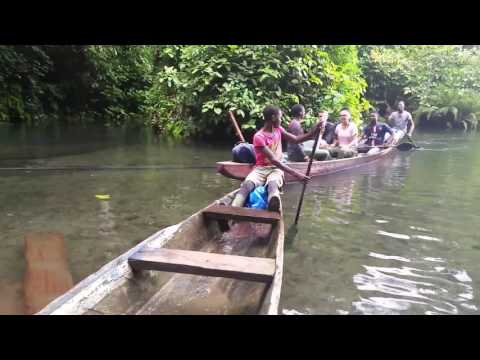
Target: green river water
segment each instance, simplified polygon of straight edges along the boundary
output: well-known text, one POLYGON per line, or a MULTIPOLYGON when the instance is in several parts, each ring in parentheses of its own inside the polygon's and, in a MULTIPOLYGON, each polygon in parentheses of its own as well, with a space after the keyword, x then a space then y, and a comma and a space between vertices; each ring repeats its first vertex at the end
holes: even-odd
MULTIPOLYGON (((307 189, 298 234, 287 238, 280 312, 284 314, 475 314, 479 312, 480 250, 479 224, 480 202, 480 136, 455 132, 416 133, 415 137, 423 150, 395 154, 377 163, 313 180, 307 189)), ((231 144, 220 145, 158 141, 144 130, 83 128, 17 129, 4 125, 0 125, 0 303, 0 314, 25 314, 24 280, 25 274, 24 238, 28 232, 55 231, 64 234, 69 266, 75 284, 159 229, 179 222, 240 184, 215 173, 215 161, 230 159, 231 144), (26 167, 63 168, 59 170, 21 170, 26 167), (95 199, 95 194, 110 194, 109 202, 95 199), (98 170, 102 166, 111 166, 117 169, 98 170)), ((293 221, 301 186, 295 183, 286 187, 283 198, 286 230, 293 221)))

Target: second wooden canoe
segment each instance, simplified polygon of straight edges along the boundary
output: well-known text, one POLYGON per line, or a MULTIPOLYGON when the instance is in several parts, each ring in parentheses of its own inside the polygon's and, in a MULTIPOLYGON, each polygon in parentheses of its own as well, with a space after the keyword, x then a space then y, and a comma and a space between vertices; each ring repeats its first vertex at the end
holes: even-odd
MULTIPOLYGON (((392 152, 395 148, 387 148, 375 154, 370 155, 364 154, 360 154, 354 158, 339 159, 327 161, 313 161, 310 176, 313 178, 324 175, 331 174, 336 172, 343 171, 365 165, 384 158, 392 152)), ((229 178, 240 180, 244 180, 247 175, 253 170, 254 166, 253 164, 240 163, 229 161, 224 161, 220 162, 217 162, 217 172, 229 178)), ((305 173, 308 166, 308 162, 287 162, 286 165, 303 173, 305 173)), ((298 179, 287 173, 285 173, 285 182, 289 183, 298 181, 298 179)))

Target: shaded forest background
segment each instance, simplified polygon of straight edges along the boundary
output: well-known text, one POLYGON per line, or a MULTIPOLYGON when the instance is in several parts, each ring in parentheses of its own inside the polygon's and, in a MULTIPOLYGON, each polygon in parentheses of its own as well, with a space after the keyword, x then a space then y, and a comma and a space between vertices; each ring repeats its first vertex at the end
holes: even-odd
POLYGON ((477 46, 399 45, 394 46, 318 45, 197 45, 46 46, 0 46, 0 122, 40 126, 54 122, 73 125, 102 124, 108 126, 120 126, 130 124, 153 127, 158 133, 176 137, 231 137, 232 131, 228 123, 227 112, 233 110, 246 133, 251 132, 261 123, 261 111, 266 104, 277 104, 287 111, 296 103, 303 103, 308 110, 306 122, 312 122, 320 109, 328 109, 335 116, 342 107, 349 107, 356 123, 364 122, 368 108, 377 107, 386 117, 400 99, 405 101, 419 127, 441 129, 455 128, 475 131, 480 113, 480 51, 477 46))

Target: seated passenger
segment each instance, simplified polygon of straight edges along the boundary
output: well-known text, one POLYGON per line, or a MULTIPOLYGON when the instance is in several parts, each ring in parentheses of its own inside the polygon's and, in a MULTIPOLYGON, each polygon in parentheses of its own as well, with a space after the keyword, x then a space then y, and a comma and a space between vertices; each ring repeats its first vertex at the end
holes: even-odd
POLYGON ((359 152, 367 152, 371 153, 379 150, 371 150, 375 148, 373 147, 389 144, 394 140, 393 134, 393 130, 387 125, 383 123, 378 122, 378 118, 379 116, 377 110, 371 110, 369 117, 370 121, 369 125, 364 128, 364 132, 361 140, 365 142, 357 148, 359 152), (389 135, 387 138, 387 133, 389 135))
MULTIPOLYGON (((301 124, 305 116, 305 109, 303 105, 297 104, 292 107, 291 114, 292 118, 288 127, 288 132, 296 136, 300 136, 304 135, 304 131, 301 124)), ((304 150, 303 143, 288 142, 287 147, 288 161, 293 162, 304 162, 309 160, 308 156, 305 154, 304 150)))
POLYGON ((358 129, 356 125, 351 120, 351 115, 348 109, 345 108, 340 111, 340 123, 336 126, 335 131, 335 139, 332 145, 330 145, 330 153, 332 157, 343 158, 347 158, 355 156, 357 151, 356 150, 358 142, 358 129))
MULTIPOLYGON (((331 160, 332 158, 328 149, 330 144, 334 141, 334 137, 335 125, 328 121, 328 111, 321 111, 319 114, 319 123, 321 123, 320 137, 317 146, 315 153, 315 160, 323 161, 326 160, 331 160)), ((312 149, 307 152, 311 155, 312 149)), ((311 145, 313 148, 313 141, 311 145)))
POLYGON ((301 181, 309 181, 311 178, 281 162, 283 156, 282 147, 282 138, 290 142, 299 143, 309 139, 313 138, 316 130, 320 128, 321 124, 317 123, 308 134, 296 136, 288 132, 281 127, 281 122, 282 112, 278 107, 268 106, 263 110, 264 125, 260 130, 255 133, 253 142, 256 159, 255 167, 244 180, 239 191, 235 195, 235 197, 232 202, 232 206, 243 207, 248 196, 252 190, 259 186, 267 185, 268 195, 268 209, 271 211, 280 211, 280 202, 279 191, 284 182, 284 171, 301 181))
POLYGON ((337 124, 334 123, 329 121, 328 116, 328 112, 324 111, 326 117, 325 128, 322 138, 328 146, 329 145, 333 144, 333 143, 335 139, 335 131, 337 124))

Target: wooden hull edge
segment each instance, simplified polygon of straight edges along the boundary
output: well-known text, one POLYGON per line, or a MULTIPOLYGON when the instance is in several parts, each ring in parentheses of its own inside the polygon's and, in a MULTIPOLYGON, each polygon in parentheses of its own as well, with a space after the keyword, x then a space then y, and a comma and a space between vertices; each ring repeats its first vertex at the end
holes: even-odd
MULTIPOLYGON (((312 163, 311 176, 313 178, 338 172, 353 169, 368 164, 386 157, 394 150, 390 148, 380 152, 377 154, 351 158, 326 161, 315 161, 312 163)), ((253 170, 254 166, 250 164, 236 163, 229 161, 217 162, 217 172, 229 178, 243 181, 249 173, 253 170)), ((305 174, 308 164, 308 163, 287 163, 287 165, 305 174)), ((286 173, 285 178, 286 183, 298 182, 298 180, 290 174, 286 173)))

